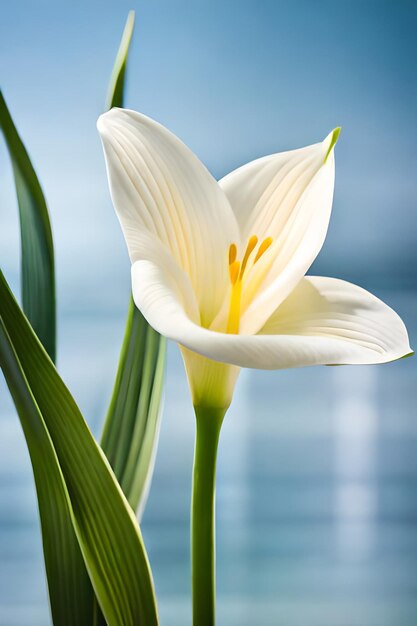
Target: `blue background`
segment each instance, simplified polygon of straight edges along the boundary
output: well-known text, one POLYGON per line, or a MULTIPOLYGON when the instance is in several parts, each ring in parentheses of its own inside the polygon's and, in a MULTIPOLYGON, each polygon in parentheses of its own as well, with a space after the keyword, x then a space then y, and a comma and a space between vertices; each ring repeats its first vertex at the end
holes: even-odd
MULTIPOLYGON (((59 367, 93 428, 98 434, 114 375, 129 290, 129 269, 125 246, 109 200, 103 160, 94 121, 102 111, 108 79, 128 9, 137 9, 137 25, 129 63, 126 105, 149 114, 178 134, 219 177, 246 161, 270 153, 319 141, 336 125, 344 127, 336 151, 336 185, 334 210, 327 241, 311 272, 355 281, 382 297, 402 315, 416 344, 416 219, 417 3, 404 1, 292 1, 146 0, 134 6, 123 1, 56 2, 27 0, 3 3, 0 27, 0 85, 43 184, 51 212, 56 247, 59 315, 59 367)), ((286 626, 415 626, 417 611, 417 489, 415 360, 408 360, 376 368, 320 368, 278 373, 243 372, 224 430, 219 461, 218 516, 219 624, 282 624, 286 626)), ((163 625, 189 624, 188 512, 194 426, 185 380, 175 346, 169 348, 166 406, 153 488, 143 524, 160 600, 163 625)), ((23 438, 4 384, 0 388, 0 625, 7 626, 49 623, 33 481, 23 438)), ((18 291, 19 230, 12 174, 4 144, 0 145, 0 263, 12 285, 18 291)))

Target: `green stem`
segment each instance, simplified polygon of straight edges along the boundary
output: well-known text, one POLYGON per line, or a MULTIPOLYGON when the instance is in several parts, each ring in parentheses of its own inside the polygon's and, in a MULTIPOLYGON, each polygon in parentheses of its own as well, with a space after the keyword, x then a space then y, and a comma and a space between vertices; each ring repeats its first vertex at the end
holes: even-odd
POLYGON ((193 626, 214 626, 215 622, 215 490, 217 450, 220 432, 225 410, 211 407, 195 407, 196 421, 196 438, 193 474, 191 520, 192 593, 193 599, 193 626))

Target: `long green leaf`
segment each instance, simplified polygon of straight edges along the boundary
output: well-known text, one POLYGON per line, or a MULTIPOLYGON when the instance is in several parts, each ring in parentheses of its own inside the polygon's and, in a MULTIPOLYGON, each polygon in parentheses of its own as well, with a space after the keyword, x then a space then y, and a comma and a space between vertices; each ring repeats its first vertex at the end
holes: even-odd
POLYGON ((19 136, 3 96, 0 90, 0 126, 8 148, 12 163, 19 208, 21 232, 21 266, 22 300, 23 308, 32 326, 51 358, 55 361, 56 349, 56 313, 55 290, 54 255, 52 234, 46 202, 39 182, 26 150, 19 136))
MULTIPOLYGON (((139 517, 143 510, 152 474, 159 432, 165 364, 166 344, 165 340, 151 328, 135 306, 131 297, 129 305, 124 339, 111 400, 106 418, 101 445, 111 464, 125 494, 134 510, 138 510, 139 517)), ((124 102, 125 73, 134 24, 134 12, 131 11, 128 16, 113 69, 108 92, 107 107, 122 107, 124 102)))
MULTIPOLYGON (((122 488, 133 509, 137 511, 140 519, 142 514, 151 480, 159 433, 166 348, 165 339, 160 337, 147 323, 130 298, 124 339, 112 395, 104 426, 101 446, 110 462, 122 488)), ((126 66, 134 27, 135 14, 132 10, 128 16, 114 65, 109 85, 106 108, 122 107, 124 102, 126 66)), ((103 617, 96 606, 96 625, 103 624, 103 617)))
POLYGON ((53 623, 60 626, 91 626, 93 618, 93 592, 73 527, 71 517, 71 507, 67 491, 53 445, 41 414, 23 373, 18 359, 2 319, 0 319, 0 346, 1 364, 19 415, 30 454, 38 496, 38 504, 41 522, 44 555, 47 574, 53 623))
POLYGON ((165 340, 149 326, 131 300, 118 370, 101 444, 132 507, 142 512, 152 472, 159 432, 161 409, 161 400, 164 378, 166 346, 165 340))
MULTIPOLYGON (((76 404, 48 356, 13 297, 2 273, 0 273, 0 316, 4 331, 0 344, 0 362, 13 396, 19 401, 21 418, 28 419, 26 411, 22 411, 29 387, 51 439, 65 482, 72 509, 73 523, 89 574, 102 610, 109 626, 155 626, 158 622, 152 578, 145 550, 137 521, 120 488, 104 455, 91 434, 76 404)), ((32 413, 30 418, 35 419, 37 413, 32 413)), ((37 428, 43 430, 40 421, 37 428)))
MULTIPOLYGON (((32 417, 38 410, 30 399, 30 390, 26 389, 25 408, 28 412, 26 421, 21 419, 31 459, 36 487, 41 527, 44 556, 52 618, 55 626, 71 626, 76 623, 82 626, 91 626, 93 618, 94 595, 72 523, 68 499, 59 464, 45 424, 37 426, 33 437, 33 424, 37 421, 32 417)), ((21 270, 23 307, 37 334, 53 359, 55 355, 55 329, 56 325, 54 263, 52 236, 46 203, 37 177, 24 146, 17 132, 3 97, 0 92, 0 124, 11 156, 19 205, 22 248, 21 270)), ((21 380, 21 394, 24 394, 24 382, 21 380)), ((22 419, 22 406, 16 404, 22 419)))
POLYGON ((122 107, 124 98, 125 77, 128 55, 134 28, 135 18, 135 13, 132 9, 128 15, 118 51, 117 53, 110 80, 106 102, 106 108, 109 109, 113 107, 122 107))

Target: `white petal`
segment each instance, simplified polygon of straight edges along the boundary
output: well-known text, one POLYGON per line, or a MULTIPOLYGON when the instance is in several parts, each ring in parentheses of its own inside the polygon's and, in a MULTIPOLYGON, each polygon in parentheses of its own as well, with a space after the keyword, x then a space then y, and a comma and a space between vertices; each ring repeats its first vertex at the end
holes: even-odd
POLYGON ((290 335, 305 342, 308 357, 313 363, 336 364, 366 364, 387 362, 403 357, 411 352, 407 332, 403 322, 393 310, 378 298, 360 287, 339 279, 320 277, 305 277, 270 318, 260 332, 259 336, 275 336, 290 335))
POLYGON ((133 291, 135 301, 150 324, 162 334, 191 350, 211 359, 243 367, 263 369, 279 369, 324 364, 363 364, 382 363, 397 359, 410 353, 407 333, 403 323, 397 314, 380 300, 359 287, 338 279, 310 277, 305 278, 274 314, 258 335, 237 335, 220 333, 201 328, 190 319, 179 299, 174 278, 152 262, 138 261, 132 267, 133 291))
POLYGON ((170 316, 170 308, 173 304, 194 323, 200 326, 200 315, 196 298, 189 277, 178 265, 163 245, 153 237, 146 234, 137 234, 135 244, 139 251, 140 260, 135 262, 132 267, 132 287, 133 297, 138 307, 147 318, 149 311, 152 318, 157 312, 164 316, 170 316))
POLYGON ((243 310, 247 309, 241 320, 242 332, 255 333, 306 273, 323 245, 327 231, 332 206, 334 182, 334 156, 333 151, 340 129, 335 129, 323 142, 297 150, 276 154, 253 161, 229 174, 219 183, 227 194, 240 226, 243 241, 255 233, 261 241, 267 237, 273 237, 273 244, 265 256, 254 267, 248 279, 254 286, 263 281, 255 299, 251 302, 254 290, 248 285, 246 292, 249 296, 242 303, 243 310))
POLYGON ((145 232, 159 240, 170 252, 177 263, 190 277, 193 288, 196 294, 203 324, 209 324, 224 299, 228 287, 227 260, 228 246, 238 238, 238 226, 225 194, 201 162, 178 138, 156 122, 136 112, 120 109, 113 109, 99 118, 98 127, 103 142, 112 199, 123 229, 132 263, 142 258, 137 242, 137 235, 145 232))

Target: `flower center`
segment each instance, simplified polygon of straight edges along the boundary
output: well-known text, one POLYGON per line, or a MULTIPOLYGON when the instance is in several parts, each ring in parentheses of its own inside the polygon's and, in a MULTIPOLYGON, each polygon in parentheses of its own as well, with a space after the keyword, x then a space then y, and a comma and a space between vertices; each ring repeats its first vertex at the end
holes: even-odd
MULTIPOLYGON (((258 243, 258 237, 254 235, 249 238, 242 261, 237 260, 237 248, 236 244, 232 243, 229 248, 229 273, 231 288, 229 312, 226 332, 232 334, 238 334, 241 314, 241 306, 242 288, 248 264, 250 258, 258 243)), ((259 246, 256 254, 251 264, 252 267, 262 256, 272 243, 272 237, 266 237, 259 246)))

